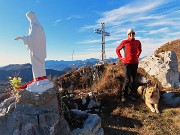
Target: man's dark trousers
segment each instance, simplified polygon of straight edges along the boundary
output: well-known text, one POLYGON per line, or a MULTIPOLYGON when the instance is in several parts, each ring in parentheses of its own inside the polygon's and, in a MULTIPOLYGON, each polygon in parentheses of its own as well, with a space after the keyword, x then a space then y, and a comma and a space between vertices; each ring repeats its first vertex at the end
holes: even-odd
POLYGON ((137 72, 138 64, 124 64, 125 77, 125 81, 122 89, 122 97, 123 95, 126 99, 128 96, 129 95, 137 93, 136 90, 136 86, 135 81, 137 72))

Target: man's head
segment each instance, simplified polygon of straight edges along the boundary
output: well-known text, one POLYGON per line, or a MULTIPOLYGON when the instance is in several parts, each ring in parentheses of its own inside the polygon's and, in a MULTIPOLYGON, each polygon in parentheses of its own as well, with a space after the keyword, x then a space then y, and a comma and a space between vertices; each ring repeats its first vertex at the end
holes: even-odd
POLYGON ((135 35, 135 31, 131 28, 130 29, 129 28, 127 32, 128 38, 129 39, 134 39, 135 35))

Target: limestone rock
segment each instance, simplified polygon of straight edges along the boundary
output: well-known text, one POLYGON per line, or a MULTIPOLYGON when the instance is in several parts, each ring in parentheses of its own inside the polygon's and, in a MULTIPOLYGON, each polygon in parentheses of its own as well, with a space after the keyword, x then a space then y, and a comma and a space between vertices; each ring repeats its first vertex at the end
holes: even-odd
POLYGON ((30 92, 25 90, 20 92, 1 103, 0 108, 0 134, 9 135, 70 135, 71 133, 69 126, 65 119, 60 115, 59 114, 59 109, 57 95, 57 89, 53 88, 49 89, 45 92, 41 93, 30 92))
POLYGON ((16 94, 18 95, 16 95, 18 103, 23 104, 30 104, 35 105, 37 106, 46 104, 46 103, 51 101, 52 99, 57 97, 57 90, 54 90, 54 88, 51 88, 49 89, 42 93, 43 92, 30 92, 26 90, 23 90, 16 94))
POLYGON ((72 133, 74 135, 104 135, 104 131, 102 127, 101 126, 101 118, 96 114, 92 114, 84 112, 86 111, 81 111, 76 109, 72 109, 71 111, 75 114, 80 116, 78 117, 81 117, 87 115, 87 119, 85 120, 83 124, 83 128, 78 128, 73 130, 72 133))
POLYGON ((139 67, 144 69, 149 75, 153 76, 158 79, 159 83, 160 81, 162 85, 164 88, 179 88, 180 86, 179 78, 178 65, 177 57, 175 52, 171 51, 166 51, 168 52, 164 52, 157 54, 153 54, 150 56, 146 57, 140 61, 139 66, 139 67))

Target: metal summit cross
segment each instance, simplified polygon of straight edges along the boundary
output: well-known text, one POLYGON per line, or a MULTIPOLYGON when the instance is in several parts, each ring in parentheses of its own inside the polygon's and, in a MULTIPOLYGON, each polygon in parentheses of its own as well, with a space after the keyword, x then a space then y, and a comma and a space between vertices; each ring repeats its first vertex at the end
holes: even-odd
POLYGON ((102 34, 102 43, 101 41, 102 46, 101 59, 101 60, 103 63, 104 65, 105 63, 105 56, 106 58, 105 53, 105 36, 110 36, 110 33, 109 32, 105 32, 105 23, 101 23, 102 27, 101 29, 95 29, 95 33, 100 34, 102 34))

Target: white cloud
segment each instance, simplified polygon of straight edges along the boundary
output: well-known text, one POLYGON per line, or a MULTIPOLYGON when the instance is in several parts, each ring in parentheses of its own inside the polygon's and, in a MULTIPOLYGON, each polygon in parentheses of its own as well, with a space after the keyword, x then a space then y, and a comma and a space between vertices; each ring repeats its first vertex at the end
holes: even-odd
POLYGON ((53 22, 54 25, 56 25, 61 22, 63 21, 67 21, 73 19, 81 19, 83 17, 77 16, 71 16, 69 17, 65 18, 67 19, 59 19, 53 22))
MULTIPOLYGON (((136 0, 133 2, 129 3, 124 6, 120 6, 119 8, 104 12, 100 14, 101 18, 97 19, 95 24, 93 25, 87 25, 82 28, 84 30, 99 28, 101 23, 101 22, 105 22, 106 27, 106 31, 111 33, 111 36, 106 38, 106 43, 107 55, 116 56, 114 49, 114 48, 118 46, 119 42, 123 39, 127 37, 126 33, 127 29, 131 27, 135 29, 137 38, 138 39, 142 42, 143 48, 142 56, 144 56, 148 55, 158 48, 160 46, 169 41, 179 38, 180 32, 180 22, 179 24, 180 18, 179 19, 180 13, 180 9, 179 5, 172 3, 175 1, 173 0, 160 0, 156 1, 148 0, 141 1, 143 0, 136 0)), ((97 40, 92 39, 85 43, 96 43, 93 41, 99 41, 97 40)))
POLYGON ((97 25, 86 25, 80 28, 80 32, 85 31, 90 29, 93 30, 99 27, 99 24, 95 24, 97 25))
POLYGON ((59 19, 55 21, 54 20, 53 24, 56 25, 63 20, 61 19, 59 19))
POLYGON ((79 44, 85 44, 98 43, 102 40, 99 39, 95 39, 91 40, 88 40, 79 42, 79 44))
POLYGON ((83 53, 79 53, 75 55, 74 54, 74 59, 79 59, 79 60, 83 59, 94 58, 99 58, 100 60, 101 56, 101 53, 100 52, 96 52, 88 53, 90 52, 85 52, 83 53))
POLYGON ((169 31, 167 27, 163 28, 157 29, 156 30, 152 30, 147 34, 157 34, 162 33, 160 34, 165 33, 167 33, 169 31))
POLYGON ((71 17, 66 18, 66 20, 72 19, 72 15, 71 17))
POLYGON ((120 7, 120 8, 105 12, 101 15, 104 16, 98 20, 97 23, 106 22, 106 23, 110 23, 110 24, 115 22, 119 20, 119 21, 125 19, 123 18, 128 19, 132 19, 128 17, 131 16, 135 16, 136 18, 136 14, 142 13, 152 9, 160 5, 163 1, 161 0, 157 1, 153 1, 153 2, 149 0, 147 2, 147 0, 145 1, 136 1, 129 4, 123 7, 120 7))
POLYGON ((74 15, 74 16, 67 17, 66 20, 75 19, 81 19, 83 17, 77 16, 74 15))
POLYGON ((160 22, 156 22, 146 25, 152 27, 156 26, 167 25, 173 25, 173 22, 169 21, 170 22, 166 21, 167 22, 163 21, 158 21, 160 22))
POLYGON ((61 21, 63 20, 61 19, 62 20, 59 19, 57 20, 53 23, 57 23, 61 21))

